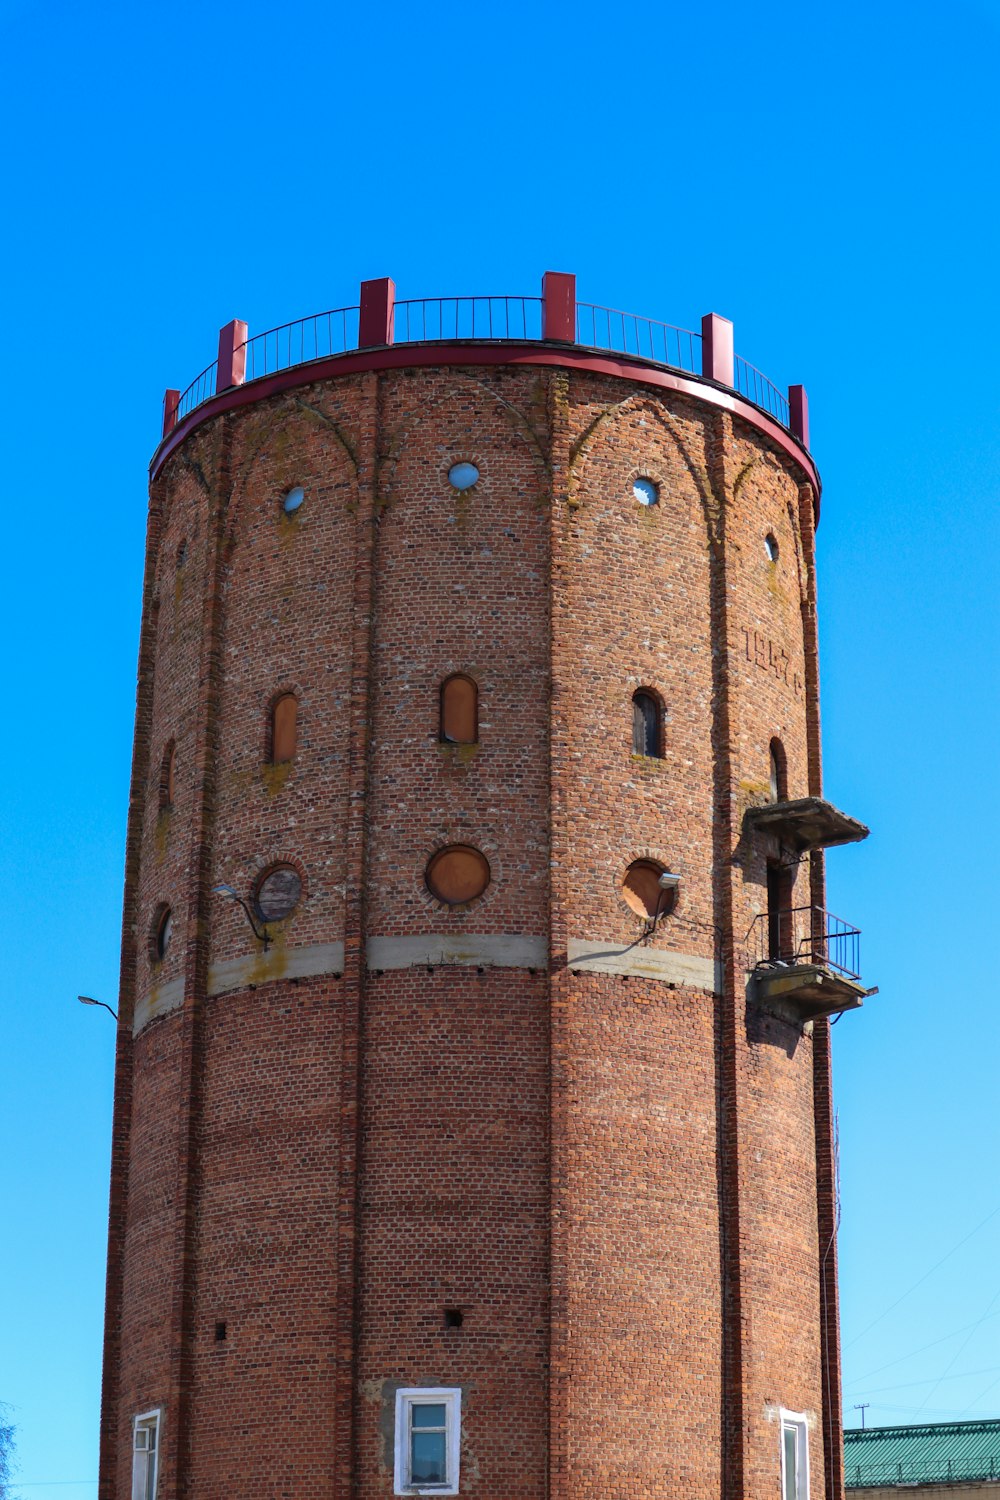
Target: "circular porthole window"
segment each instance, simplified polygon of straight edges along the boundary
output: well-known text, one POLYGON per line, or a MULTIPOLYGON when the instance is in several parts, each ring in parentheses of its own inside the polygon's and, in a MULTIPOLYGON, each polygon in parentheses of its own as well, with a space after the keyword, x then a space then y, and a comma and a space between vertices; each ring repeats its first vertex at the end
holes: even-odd
POLYGON ((480 476, 480 472, 476 465, 470 462, 461 462, 452 466, 447 474, 450 485, 460 491, 466 491, 476 484, 480 476))
POLYGON ((659 497, 659 486, 652 480, 645 477, 638 477, 633 482, 633 496, 641 505, 649 507, 657 504, 659 497))
POLYGON ((776 538, 773 533, 766 534, 764 545, 767 558, 772 563, 777 561, 779 556, 779 546, 776 538))
POLYGON ((305 496, 304 488, 300 486, 296 486, 289 490, 285 495, 282 502, 282 507, 284 512, 289 515, 295 513, 303 503, 305 496))
POLYGON ((152 935, 152 955, 157 962, 163 960, 167 953, 171 942, 173 921, 171 909, 164 905, 158 908, 154 921, 152 935))
POLYGON ((455 845, 439 850, 429 861, 425 875, 427 886, 433 896, 449 905, 460 905, 474 900, 483 894, 490 882, 491 876, 490 866, 481 852, 469 846, 455 845))
POLYGON ((277 865, 264 872, 257 882, 254 892, 254 904, 258 914, 263 921, 279 921, 289 916, 301 899, 302 889, 301 877, 296 869, 289 865, 277 865))
POLYGON ((676 905, 677 891, 676 885, 666 888, 661 885, 661 877, 667 873, 664 865, 652 860, 636 860, 627 867, 621 888, 621 894, 627 904, 638 916, 651 918, 669 915, 676 905))

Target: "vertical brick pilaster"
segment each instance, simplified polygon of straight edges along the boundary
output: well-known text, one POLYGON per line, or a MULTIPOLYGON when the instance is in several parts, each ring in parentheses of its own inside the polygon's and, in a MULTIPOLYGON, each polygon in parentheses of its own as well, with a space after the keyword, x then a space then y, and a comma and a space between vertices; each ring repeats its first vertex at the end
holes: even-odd
MULTIPOLYGON (((837 1172, 830 1032, 829 1021, 821 1020, 814 1026, 813 1051, 814 1108, 817 1166, 817 1201, 822 1362, 823 1366, 823 1425, 824 1469, 827 1500, 843 1500, 844 1485, 837 1238, 838 1221, 837 1172)), ((801 486, 799 492, 799 523, 805 567, 805 587, 802 600, 809 789, 810 795, 822 796, 822 785, 817 596, 815 556, 815 526, 816 498, 810 485, 801 486)), ((825 861, 822 849, 810 856, 810 902, 820 910, 826 907, 825 861)), ((789 388, 803 393, 802 387, 789 388)))
POLYGON ((542 339, 573 343, 576 339, 576 274, 547 271, 542 277, 542 339))
POLYGON ((713 312, 702 317, 702 373, 704 377, 731 387, 734 383, 734 329, 731 321, 713 312))
POLYGON ((347 798, 342 1058, 340 1109, 340 1151, 336 1261, 336 1366, 334 1494, 347 1496, 356 1493, 354 1409, 358 1286, 357 1248, 360 1171, 360 1134, 366 963, 367 792, 369 776, 369 740, 375 600, 375 552, 377 539, 379 438, 381 383, 377 374, 365 375, 365 425, 357 444, 357 498, 351 652, 351 691, 349 711, 349 764, 347 798))
POLYGON ((213 915, 211 886, 220 704, 223 669, 223 611, 225 519, 231 494, 232 417, 226 416, 221 426, 215 458, 214 492, 210 498, 206 545, 206 585, 202 611, 199 687, 194 772, 194 809, 191 824, 187 892, 187 936, 178 1070, 180 1110, 178 1140, 168 1394, 164 1441, 161 1451, 163 1491, 175 1500, 189 1497, 190 1457, 189 1434, 194 1326, 197 1142, 200 1119, 201 1078, 200 1059, 202 1016, 207 987, 211 926, 213 915))
MULTIPOLYGON (((816 499, 811 486, 804 485, 799 488, 799 527, 805 567, 805 583, 801 607, 803 626, 807 735, 808 781, 809 796, 822 796, 821 721, 820 713, 817 596, 815 556, 815 529, 816 499)), ((818 857, 822 863, 822 851, 818 857)))
POLYGON ((112 1140, 100 1437, 98 1500, 114 1500, 118 1467, 118 1440, 121 1429, 120 1396, 121 1332, 129 1152, 132 1110, 133 1058, 132 1033, 136 980, 137 904, 143 820, 149 777, 155 653, 158 617, 154 601, 156 560, 162 539, 165 485, 155 480, 151 489, 143 591, 143 609, 139 651, 134 735, 125 859, 125 896, 123 910, 114 1095, 115 1103, 112 1140))
POLYGON ((707 426, 710 496, 706 497, 711 554, 710 571, 712 651, 713 865, 715 872, 715 920, 720 941, 723 984, 717 1011, 718 1107, 717 1126, 720 1169, 720 1205, 723 1327, 722 1332, 723 1366, 722 1456, 723 1500, 743 1500, 747 1462, 746 1366, 752 1346, 751 1309, 744 1292, 746 1253, 743 1200, 746 1189, 742 1113, 745 987, 734 927, 734 883, 741 876, 732 859, 740 837, 734 749, 739 737, 733 654, 735 631, 730 615, 730 586, 727 550, 727 523, 733 483, 733 427, 729 415, 715 412, 707 426))
POLYGON ((571 665, 567 659, 572 636, 568 570, 571 562, 565 553, 570 478, 568 376, 563 372, 552 371, 548 383, 549 458, 551 475, 550 590, 550 780, 549 839, 550 1052, 549 1063, 550 1117, 549 1339, 550 1351, 549 1408, 549 1500, 569 1500, 569 1385, 571 1374, 567 1333, 568 1307, 568 1271, 567 1240, 571 1207, 568 1178, 567 1129, 567 1098, 570 1082, 567 1037, 572 978, 566 962, 568 945, 566 869, 569 840, 566 801, 566 769, 572 746, 568 713, 571 665))

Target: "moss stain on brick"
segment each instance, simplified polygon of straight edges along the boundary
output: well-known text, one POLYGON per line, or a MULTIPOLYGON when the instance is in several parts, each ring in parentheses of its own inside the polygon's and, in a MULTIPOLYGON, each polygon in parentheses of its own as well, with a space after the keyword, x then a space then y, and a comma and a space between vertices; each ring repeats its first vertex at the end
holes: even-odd
POLYGON ((264 763, 261 769, 261 779, 266 795, 270 798, 279 795, 285 788, 290 778, 294 768, 294 761, 287 761, 276 764, 264 763))

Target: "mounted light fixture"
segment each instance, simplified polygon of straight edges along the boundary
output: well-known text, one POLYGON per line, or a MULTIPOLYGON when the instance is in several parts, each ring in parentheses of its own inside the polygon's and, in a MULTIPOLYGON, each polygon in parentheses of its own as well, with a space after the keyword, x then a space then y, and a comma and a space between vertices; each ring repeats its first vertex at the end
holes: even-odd
POLYGON ((117 1012, 105 1002, 99 1000, 85 995, 78 995, 79 1002, 85 1005, 95 1007, 102 1007, 108 1010, 117 1022, 118 1018, 117 1012))
POLYGON ((213 888, 213 893, 221 894, 237 902, 243 910, 255 937, 262 942, 265 954, 270 946, 270 936, 266 925, 261 928, 258 927, 250 907, 233 887, 225 884, 220 884, 213 888))
POLYGON ((661 872, 657 880, 658 892, 656 907, 653 914, 648 920, 644 937, 651 937, 655 931, 658 922, 661 916, 672 912, 676 903, 676 895, 681 882, 679 874, 666 870, 661 872))

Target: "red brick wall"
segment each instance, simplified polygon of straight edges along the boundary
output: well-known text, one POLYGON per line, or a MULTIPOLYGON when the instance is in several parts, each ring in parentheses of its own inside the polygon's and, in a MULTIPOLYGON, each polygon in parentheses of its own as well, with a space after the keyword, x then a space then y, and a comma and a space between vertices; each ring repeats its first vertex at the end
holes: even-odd
MULTIPOLYGON (((803 622, 811 541, 799 535, 799 473, 758 434, 689 398, 596 374, 506 367, 400 371, 323 381, 204 424, 168 461, 155 489, 150 538, 152 690, 140 702, 134 796, 141 811, 129 879, 123 1021, 165 981, 185 978, 185 1005, 146 1023, 135 1043, 131 1132, 120 1101, 122 1253, 112 1259, 109 1350, 121 1311, 120 1391, 109 1381, 103 1500, 128 1496, 129 1424, 135 1410, 165 1406, 161 1500, 214 1494, 391 1495, 391 1408, 399 1383, 463 1386, 462 1492, 487 1497, 765 1496, 778 1492, 777 1405, 813 1412, 813 1495, 824 1496, 816 1135, 812 1039, 747 1011, 742 942, 765 897, 766 843, 741 837, 745 808, 766 798, 771 737, 784 742, 792 797, 814 781, 803 622), (653 856, 682 875, 679 905, 647 947, 719 964, 722 989, 567 969, 569 939, 625 947, 643 934, 619 892, 628 861, 653 856), (220 880, 245 891, 278 858, 302 870, 303 902, 273 933, 280 962, 306 945, 344 944, 341 975, 279 981, 263 965, 244 988, 206 997, 209 965, 258 953, 240 910, 210 892, 220 880), (464 963, 366 970, 366 939, 529 939, 551 950, 550 972, 464 963), (484 850, 494 877, 482 900, 458 912, 432 901, 422 879, 429 854, 450 841, 484 850), (479 745, 438 743, 438 685, 455 670, 479 682, 479 745), (299 751, 287 768, 266 765, 268 709, 280 691, 298 695, 299 751), (652 688, 666 708, 663 759, 632 755, 631 697, 652 688), (161 965, 149 959, 149 928, 160 901, 176 913, 172 949, 161 965), (175 809, 158 811, 160 759, 169 738, 179 746, 175 809), (446 471, 463 458, 481 468, 475 490, 456 493, 446 471), (659 505, 640 508, 630 488, 640 474, 660 484, 659 505), (280 496, 299 483, 307 502, 286 518, 280 496), (445 1328, 444 1308, 463 1308, 462 1329, 445 1328), (768 530, 780 544, 777 564, 763 553, 768 530)), ((803 865, 795 901, 810 899, 803 865)))
MULTIPOLYGON (((720 1258, 716 1160, 715 1007, 711 995, 633 978, 574 975, 568 983, 565 1057, 571 1083, 565 1122, 566 1179, 561 1207, 571 1220, 566 1256, 567 1496, 719 1495, 721 1464, 720 1258)), ((623 868, 635 858, 650 855, 683 876, 675 917, 664 922, 652 946, 714 959, 712 850, 711 661, 708 536, 697 471, 704 455, 703 421, 692 403, 665 404, 611 382, 570 381, 568 422, 578 445, 571 471, 570 510, 559 518, 557 562, 567 580, 557 651, 567 740, 557 767, 567 805, 566 860, 558 887, 569 935, 633 943, 644 926, 619 895, 623 868), (646 759, 632 754, 632 693, 649 687, 663 700, 664 758, 646 759), (638 505, 631 487, 636 476, 649 476, 660 486, 656 506, 638 505)))
POLYGON ((203 1039, 198 1163, 189 1494, 238 1494, 247 1500, 284 1493, 312 1500, 329 1495, 329 1455, 332 1448, 335 1326, 330 1296, 337 1213, 338 1124, 334 1103, 340 1096, 340 996, 335 982, 313 978, 212 999, 207 1003, 203 1039), (218 1322, 226 1322, 225 1340, 215 1338, 218 1322))
MULTIPOLYGON (((350 687, 351 590, 355 559, 356 463, 338 436, 337 422, 356 426, 357 388, 278 401, 248 414, 234 438, 234 484, 225 522, 223 668, 213 860, 216 879, 246 892, 268 864, 290 857, 301 865, 306 892, 287 937, 296 944, 343 940, 344 874, 349 746, 347 728, 350 687), (276 697, 287 690, 297 693, 298 753, 293 761, 277 766, 268 765, 270 709, 276 697), (291 516, 284 513, 281 498, 296 484, 305 488, 309 500, 291 516)), ((212 929, 212 960, 226 960, 247 951, 246 918, 233 903, 217 902, 212 929)), ((279 924, 275 938, 282 943, 287 935, 279 924)))

